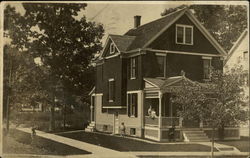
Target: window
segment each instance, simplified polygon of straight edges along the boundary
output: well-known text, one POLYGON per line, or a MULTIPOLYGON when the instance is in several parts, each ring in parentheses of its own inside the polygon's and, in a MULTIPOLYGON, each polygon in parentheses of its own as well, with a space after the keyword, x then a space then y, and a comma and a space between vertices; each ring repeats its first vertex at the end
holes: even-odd
POLYGON ((159 55, 156 56, 156 57, 158 65, 158 77, 165 77, 165 56, 159 55))
POLYGON ((244 51, 246 52, 243 52, 243 59, 246 60, 248 59, 248 51, 244 51))
POLYGON ((210 75, 211 63, 211 58, 207 57, 203 57, 203 69, 204 79, 210 79, 210 75))
POLYGON ((131 135, 135 136, 136 134, 136 129, 134 128, 130 128, 130 135, 131 135))
POLYGON ((114 54, 115 52, 115 45, 116 44, 112 43, 110 45, 110 54, 114 54))
POLYGON ((136 79, 137 67, 137 58, 136 57, 132 57, 131 59, 130 57, 130 79, 136 79))
POLYGON ((179 44, 193 45, 193 26, 185 25, 176 25, 176 43, 179 44))
POLYGON ((109 79, 108 86, 108 100, 109 102, 113 102, 114 101, 115 91, 114 93, 115 89, 115 83, 114 79, 109 79))
POLYGON ((137 111, 138 107, 137 102, 138 98, 137 97, 137 93, 130 93, 129 92, 127 101, 128 111, 128 116, 131 117, 137 117, 137 111))

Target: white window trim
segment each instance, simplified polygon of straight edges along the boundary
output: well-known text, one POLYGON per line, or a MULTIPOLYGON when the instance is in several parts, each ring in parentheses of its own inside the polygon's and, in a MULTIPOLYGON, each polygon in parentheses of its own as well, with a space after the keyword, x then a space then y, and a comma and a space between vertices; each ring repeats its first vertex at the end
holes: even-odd
POLYGON ((136 67, 137 64, 136 63, 136 57, 132 57, 131 59, 130 57, 130 79, 132 80, 136 79, 136 70, 137 72, 136 67), (132 63, 132 59, 134 59, 135 61, 135 76, 131 77, 133 73, 132 72, 132 68, 133 64, 132 63))
POLYGON ((212 57, 202 56, 202 59, 212 60, 212 57))
MULTIPOLYGON (((114 78, 110 78, 108 81, 109 81, 109 84, 110 84, 110 82, 113 82, 114 81, 114 78)), ((114 100, 110 100, 110 99, 108 100, 109 102, 114 102, 114 100)), ((110 95, 110 92, 108 93, 110 95)), ((110 97, 108 96, 108 97, 110 97)), ((110 85, 109 85, 110 86, 110 85)), ((109 88, 109 87, 108 87, 109 88)), ((114 94, 113 94, 114 95, 114 94)))
POLYGON ((110 54, 114 54, 115 52, 115 44, 112 42, 110 45, 110 54))
POLYGON ((176 24, 175 34, 175 38, 176 44, 189 45, 193 45, 193 26, 190 25, 176 24), (183 43, 179 42, 177 42, 177 27, 183 27, 183 43), (185 32, 185 28, 191 28, 191 43, 186 43, 185 38, 185 34, 186 34, 185 32))
POLYGON ((156 56, 163 57, 164 57, 164 76, 157 76, 160 77, 166 77, 166 55, 158 53, 156 53, 156 56))
POLYGON ((131 118, 136 118, 134 113, 133 116, 130 112, 131 110, 131 105, 129 105, 129 102, 128 97, 129 99, 128 95, 137 94, 137 109, 138 107, 138 98, 139 94, 138 91, 129 91, 131 92, 127 92, 127 106, 130 106, 130 111, 128 112, 132 115, 128 116, 131 118))

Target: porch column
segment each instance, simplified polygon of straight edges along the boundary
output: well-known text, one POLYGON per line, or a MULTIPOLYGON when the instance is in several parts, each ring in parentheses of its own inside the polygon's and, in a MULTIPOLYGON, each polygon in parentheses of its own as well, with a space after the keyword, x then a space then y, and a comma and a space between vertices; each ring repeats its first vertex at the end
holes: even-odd
POLYGON ((183 118, 181 117, 179 117, 179 127, 182 128, 182 126, 183 118))
POLYGON ((162 136, 161 130, 162 126, 162 94, 163 96, 162 92, 159 92, 159 125, 158 123, 159 129, 158 134, 159 142, 161 140, 162 136))
POLYGON ((200 120, 199 125, 200 128, 203 128, 203 120, 200 120))

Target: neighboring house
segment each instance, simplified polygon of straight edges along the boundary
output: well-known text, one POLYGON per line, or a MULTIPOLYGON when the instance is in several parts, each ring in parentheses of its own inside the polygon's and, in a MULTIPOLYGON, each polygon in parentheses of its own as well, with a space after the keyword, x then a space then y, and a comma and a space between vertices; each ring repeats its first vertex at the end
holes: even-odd
MULTIPOLYGON (((140 16, 134 16, 134 27, 123 35, 109 35, 107 39, 103 50, 96 62, 96 79, 95 86, 90 93, 91 97, 91 123, 86 130, 91 131, 95 128, 96 130, 118 134, 120 125, 123 121, 126 127, 126 134, 139 137, 160 141, 165 141, 169 139, 169 129, 175 124, 175 134, 176 140, 183 140, 187 141, 198 140, 208 141, 211 134, 212 129, 208 127, 204 128, 205 124, 196 120, 184 120, 177 116, 176 108, 172 105, 170 100, 171 94, 170 88, 180 88, 183 81, 190 82, 194 81, 201 82, 209 81, 210 67, 221 70, 223 69, 223 57, 227 54, 223 49, 194 16, 191 11, 187 9, 183 9, 169 14, 159 19, 140 26, 140 16), (151 111, 156 111, 156 117, 152 118, 147 114, 151 106, 151 111), (196 135, 191 136, 196 132, 196 135)), ((239 138, 239 133, 238 129, 232 129, 229 133, 226 127, 226 138, 239 138)))
MULTIPOLYGON (((225 72, 229 72, 233 69, 237 67, 241 66, 243 70, 241 77, 242 85, 244 92, 245 97, 243 98, 246 100, 244 100, 246 104, 244 108, 247 109, 249 109, 249 40, 248 31, 246 30, 245 29, 238 39, 234 44, 230 51, 229 51, 227 59, 225 61, 224 66, 224 70, 225 72)), ((249 133, 248 132, 244 132, 241 134, 245 135, 249 135, 249 133)), ((249 124, 248 124, 246 129, 249 130, 249 124)))

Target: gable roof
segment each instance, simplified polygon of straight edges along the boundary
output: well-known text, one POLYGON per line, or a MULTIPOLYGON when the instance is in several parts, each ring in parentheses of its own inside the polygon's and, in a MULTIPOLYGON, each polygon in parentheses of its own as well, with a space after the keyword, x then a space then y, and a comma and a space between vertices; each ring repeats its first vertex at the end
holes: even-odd
POLYGON ((247 29, 246 28, 234 44, 228 53, 228 55, 224 63, 225 66, 227 62, 231 57, 235 51, 239 46, 243 40, 247 35, 248 31, 247 33, 247 29))
MULTIPOLYGON (((119 50, 120 52, 131 51, 140 48, 144 49, 145 48, 164 32, 175 22, 184 14, 188 16, 188 17, 201 32, 216 49, 220 54, 224 56, 228 54, 227 53, 213 37, 204 27, 197 19, 193 14, 188 8, 184 8, 168 14, 161 18, 150 22, 140 26, 136 28, 131 29, 123 35, 109 35, 109 37, 115 44, 119 50)), ((106 47, 107 41, 104 47, 105 48, 106 47)))
POLYGON ((128 50, 129 47, 134 40, 135 38, 135 36, 131 36, 123 35, 124 36, 120 35, 112 35, 114 34, 110 35, 111 40, 114 42, 120 52, 124 52, 128 50))
POLYGON ((104 53, 108 44, 110 40, 115 44, 115 46, 118 50, 118 54, 121 54, 119 53, 124 52, 128 50, 128 48, 134 40, 135 38, 135 36, 119 35, 117 35, 109 34, 107 38, 103 49, 99 57, 97 58, 101 59, 104 55, 104 53))
POLYGON ((142 25, 135 29, 131 29, 124 35, 136 36, 136 38, 129 48, 129 50, 132 50, 137 48, 141 48, 150 40, 163 29, 163 28, 172 23, 176 20, 182 15, 183 15, 186 10, 187 9, 183 9, 169 14, 161 18, 143 25, 142 25))

